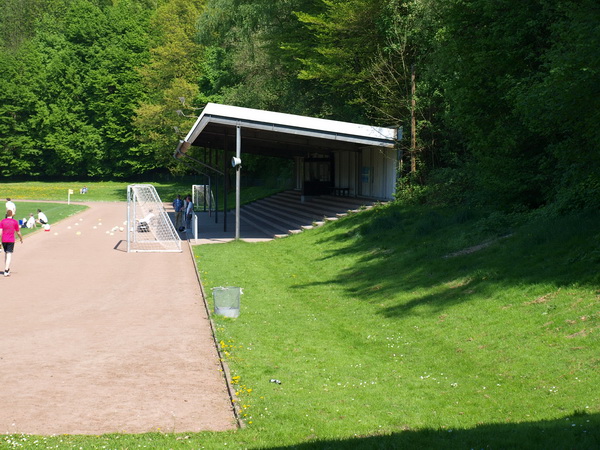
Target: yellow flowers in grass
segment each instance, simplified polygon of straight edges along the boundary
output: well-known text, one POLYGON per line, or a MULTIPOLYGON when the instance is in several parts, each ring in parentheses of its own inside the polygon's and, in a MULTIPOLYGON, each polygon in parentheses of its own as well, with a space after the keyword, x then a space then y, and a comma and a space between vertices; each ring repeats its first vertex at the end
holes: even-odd
MULTIPOLYGON (((240 385, 240 381, 241 377, 238 375, 231 377, 231 383, 236 386, 236 390, 234 394, 237 397, 244 397, 250 395, 253 391, 253 389, 241 384, 240 385)), ((252 405, 245 400, 236 398, 231 401, 236 403, 243 401, 240 406, 242 411, 244 412, 243 417, 247 417, 249 416, 245 413, 252 405)), ((247 423, 252 423, 251 421, 247 423)), ((252 416, 248 417, 252 418, 252 416)))

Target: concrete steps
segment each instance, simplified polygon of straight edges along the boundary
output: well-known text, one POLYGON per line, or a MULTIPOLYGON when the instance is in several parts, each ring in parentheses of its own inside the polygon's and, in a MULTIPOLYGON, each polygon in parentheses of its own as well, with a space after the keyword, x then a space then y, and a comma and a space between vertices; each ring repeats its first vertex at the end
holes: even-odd
POLYGON ((299 191, 286 191, 264 199, 242 206, 240 213, 240 220, 275 237, 281 237, 299 233, 305 230, 320 226, 327 221, 336 220, 351 211, 356 211, 366 208, 370 208, 375 203, 373 200, 348 197, 326 196, 312 197, 303 201, 299 191))

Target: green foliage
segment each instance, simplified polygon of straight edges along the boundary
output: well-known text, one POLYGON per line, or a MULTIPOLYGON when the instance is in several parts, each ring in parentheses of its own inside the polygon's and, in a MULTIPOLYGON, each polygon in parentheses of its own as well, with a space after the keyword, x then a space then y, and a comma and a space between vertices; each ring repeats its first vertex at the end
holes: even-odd
POLYGON ((400 177, 396 182, 395 200, 402 204, 411 205, 422 204, 427 202, 428 196, 430 189, 426 186, 418 182, 418 174, 410 175, 400 177))
POLYGON ((544 138, 548 144, 548 159, 554 163, 551 167, 554 182, 549 194, 555 198, 560 209, 579 209, 583 207, 597 208, 599 204, 600 168, 600 133, 597 125, 600 118, 600 92, 598 88, 600 77, 600 56, 597 49, 600 44, 600 8, 596 2, 590 1, 578 2, 560 1, 551 9, 554 19, 549 29, 550 43, 542 56, 541 69, 514 89, 514 97, 518 110, 531 130, 544 138))
POLYGON ((132 171, 122 163, 134 139, 130 124, 135 106, 139 100, 141 86, 135 68, 146 59, 145 24, 148 15, 132 0, 101 7, 87 0, 77 0, 63 4, 59 2, 40 13, 30 37, 12 52, 0 82, 7 84, 5 109, 12 112, 2 114, 8 126, 0 136, 8 168, 3 171, 3 176, 26 175, 105 177, 110 176, 122 176, 132 171))
POLYGON ((0 177, 39 176, 124 177, 167 170, 179 175, 189 170, 170 157, 178 141, 192 124, 198 109, 210 101, 277 111, 404 128, 405 139, 398 144, 405 162, 397 197, 412 202, 463 203, 492 206, 504 212, 551 205, 557 211, 597 208, 600 202, 600 132, 597 125, 600 112, 599 6, 592 0, 449 0, 441 3, 430 0, 285 0, 122 0, 1 0, 0 11, 0 177), (412 103, 414 99, 416 146, 410 145, 412 103), (406 179, 410 156, 415 156, 417 170, 406 179), (412 67, 416 76, 416 95, 411 94, 412 67))
POLYGON ((139 69, 145 88, 139 105, 136 109, 134 122, 137 145, 132 148, 126 162, 133 173, 143 173, 154 168, 168 168, 176 174, 179 168, 172 157, 178 141, 194 122, 198 97, 197 81, 200 77, 200 62, 203 49, 194 39, 196 32, 195 23, 201 12, 204 4, 204 0, 169 0, 155 10, 150 22, 152 36, 150 44, 150 60, 139 69), (184 115, 178 116, 177 110, 181 111, 184 115))
POLYGON ((309 39, 293 12, 299 10, 313 10, 313 0, 295 0, 283 2, 274 2, 267 0, 255 0, 244 2, 229 0, 209 0, 199 22, 199 40, 207 48, 203 62, 203 73, 200 84, 202 98, 208 101, 218 101, 228 104, 293 113, 326 116, 330 115, 328 104, 333 98, 316 83, 298 79, 299 64, 295 53, 289 51, 290 47, 309 45, 309 39))
POLYGON ((0 45, 10 52, 18 51, 20 47, 35 35, 36 25, 37 21, 48 11, 54 11, 56 12, 64 10, 68 0, 2 0, 0 3, 0 45))
POLYGON ((314 40, 319 43, 313 50, 313 58, 302 60, 304 67, 300 72, 299 77, 307 79, 320 79, 343 88, 350 88, 360 80, 363 67, 359 58, 370 54, 369 49, 361 46, 367 41, 372 45, 376 44, 379 40, 375 34, 377 30, 373 26, 378 13, 377 5, 367 0, 357 0, 341 2, 323 0, 324 12, 316 15, 300 12, 295 13, 300 20, 314 36, 314 40))
POLYGON ((540 169, 543 143, 526 129, 518 116, 508 93, 521 80, 532 74, 539 63, 540 53, 547 26, 542 9, 537 0, 518 2, 509 1, 491 2, 474 0, 449 2, 445 5, 442 20, 444 34, 437 47, 431 63, 436 65, 448 108, 446 115, 448 126, 456 128, 468 145, 476 166, 475 181, 482 201, 500 206, 521 203, 533 206, 543 203, 543 186, 548 180, 540 169))
POLYGON ((37 175, 41 169, 36 163, 39 159, 41 152, 35 147, 33 138, 28 132, 31 116, 30 110, 35 106, 35 98, 29 84, 32 80, 27 76, 31 74, 30 66, 41 62, 36 58, 11 53, 0 50, 0 173, 3 177, 18 175, 37 175))
POLYGON ((459 1, 446 3, 439 18, 440 36, 436 49, 427 60, 427 76, 430 83, 438 84, 443 91, 446 126, 455 128, 464 142, 475 184, 472 198, 481 203, 493 204, 501 208, 537 207, 546 203, 560 202, 562 208, 579 208, 594 205, 598 160, 596 151, 586 151, 599 147, 589 120, 594 121, 598 108, 598 59, 595 51, 600 35, 597 27, 598 7, 592 2, 577 3, 536 0, 517 2, 507 0, 501 2, 459 1), (581 194, 591 188, 587 197, 581 194))

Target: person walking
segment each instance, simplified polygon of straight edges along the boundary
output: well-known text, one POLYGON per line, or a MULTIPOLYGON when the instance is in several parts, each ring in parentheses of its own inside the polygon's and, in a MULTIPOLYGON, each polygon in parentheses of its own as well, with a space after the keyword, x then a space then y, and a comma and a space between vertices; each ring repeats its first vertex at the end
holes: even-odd
POLYGON ((184 230, 180 230, 180 227, 182 227, 184 207, 184 203, 182 199, 181 200, 181 195, 177 195, 176 199, 173 202, 173 206, 175 213, 175 226, 176 230, 182 231, 184 230))
MULTIPOLYGON (((10 209, 12 212, 12 217, 14 218, 16 215, 16 207, 15 203, 11 201, 11 198, 7 198, 6 205, 6 207, 7 213, 10 209)), ((7 217, 9 216, 4 216, 7 217)))
POLYGON ((15 233, 19 236, 20 242, 23 243, 23 239, 20 230, 19 223, 14 219, 12 210, 7 210, 7 217, 0 222, 0 233, 2 245, 5 255, 5 261, 4 276, 6 277, 10 276, 10 266, 14 249, 15 239, 15 233))

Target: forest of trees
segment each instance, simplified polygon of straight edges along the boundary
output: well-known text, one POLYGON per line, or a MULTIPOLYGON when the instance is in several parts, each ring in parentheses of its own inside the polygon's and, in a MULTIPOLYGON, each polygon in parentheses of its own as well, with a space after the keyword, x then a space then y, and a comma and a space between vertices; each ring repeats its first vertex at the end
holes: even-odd
POLYGON ((184 174, 171 156, 182 133, 188 130, 198 109, 208 101, 348 121, 403 128, 405 137, 410 136, 414 110, 416 142, 405 138, 399 145, 405 158, 398 194, 424 201, 450 202, 467 201, 506 209, 535 208, 547 205, 563 210, 600 206, 600 3, 594 0, 163 0, 0 0, 0 179, 76 177, 80 179, 128 178, 161 173, 184 174), (415 77, 415 95, 411 95, 411 76, 415 77))

